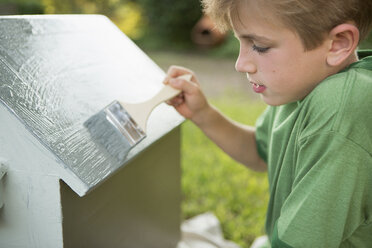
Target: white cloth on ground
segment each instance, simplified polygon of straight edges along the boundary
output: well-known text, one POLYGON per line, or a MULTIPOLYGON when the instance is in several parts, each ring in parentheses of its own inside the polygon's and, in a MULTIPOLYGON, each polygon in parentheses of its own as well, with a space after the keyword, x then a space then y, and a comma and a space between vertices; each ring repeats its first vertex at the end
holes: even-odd
POLYGON ((183 222, 181 226, 181 240, 178 244, 177 248, 241 248, 233 242, 224 239, 223 235, 219 221, 216 216, 209 212, 201 214, 183 222))

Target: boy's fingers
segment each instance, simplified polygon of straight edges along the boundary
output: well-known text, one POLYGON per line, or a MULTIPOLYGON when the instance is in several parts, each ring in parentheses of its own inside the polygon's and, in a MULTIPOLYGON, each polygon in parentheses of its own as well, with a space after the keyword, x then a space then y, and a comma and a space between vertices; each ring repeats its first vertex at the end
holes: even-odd
POLYGON ((170 105, 177 106, 183 103, 184 101, 183 97, 181 96, 176 96, 178 97, 174 97, 174 98, 167 101, 165 102, 170 105))
POLYGON ((193 93, 195 91, 196 85, 193 83, 184 79, 176 78, 172 78, 169 80, 169 84, 173 87, 177 89, 179 89, 186 93, 193 93))
POLYGON ((186 68, 179 66, 173 65, 169 67, 167 74, 170 77, 176 77, 186 74, 192 74, 194 73, 190 70, 186 68))
POLYGON ((183 75, 188 74, 192 75, 191 80, 193 82, 197 84, 198 84, 193 71, 190 70, 184 67, 173 65, 169 67, 166 78, 165 77, 164 83, 166 84, 167 81, 172 78, 176 78, 183 75))

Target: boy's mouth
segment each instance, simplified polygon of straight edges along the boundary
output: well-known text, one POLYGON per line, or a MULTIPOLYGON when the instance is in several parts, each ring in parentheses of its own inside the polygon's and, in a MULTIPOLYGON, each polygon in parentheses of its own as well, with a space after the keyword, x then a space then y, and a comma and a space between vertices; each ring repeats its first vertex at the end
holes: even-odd
POLYGON ((255 83, 251 81, 250 84, 251 82, 253 90, 257 93, 262 93, 266 90, 266 86, 255 83))
POLYGON ((266 86, 259 84, 251 80, 251 79, 248 73, 246 75, 248 80, 252 85, 253 91, 257 93, 262 93, 266 90, 266 86))

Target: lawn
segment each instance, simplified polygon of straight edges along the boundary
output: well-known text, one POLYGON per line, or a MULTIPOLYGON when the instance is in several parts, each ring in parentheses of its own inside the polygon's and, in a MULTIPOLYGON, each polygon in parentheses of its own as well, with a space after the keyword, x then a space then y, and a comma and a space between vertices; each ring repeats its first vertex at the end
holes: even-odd
MULTIPOLYGON (((243 248, 249 246, 255 237, 264 234, 264 224, 267 201, 268 201, 268 186, 266 173, 259 173, 251 171, 242 165, 234 161, 224 153, 213 143, 194 125, 189 121, 183 124, 182 131, 182 167, 183 173, 182 177, 183 199, 182 209, 184 219, 209 211, 215 214, 221 222, 225 238, 233 241, 239 244, 243 248)), ((221 98, 211 99, 211 103, 218 107, 220 110, 233 119, 246 124, 254 125, 256 119, 266 106, 261 102, 248 100, 239 93, 231 93, 221 98)))

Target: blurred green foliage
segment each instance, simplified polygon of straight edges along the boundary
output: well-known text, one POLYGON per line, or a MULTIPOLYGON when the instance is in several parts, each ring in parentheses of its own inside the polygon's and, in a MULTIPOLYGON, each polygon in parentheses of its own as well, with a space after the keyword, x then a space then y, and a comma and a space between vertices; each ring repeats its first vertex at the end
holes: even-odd
POLYGON ((219 46, 211 48, 208 50, 208 54, 212 56, 224 58, 237 58, 239 54, 239 42, 236 38, 231 31, 227 33, 227 35, 225 41, 219 46))
POLYGON ((359 47, 361 49, 372 49, 372 30, 364 41, 363 40, 359 47))
POLYGON ((43 7, 39 0, 0 0, 0 14, 4 15, 5 14, 43 14, 44 12, 43 7))
POLYGON ((191 41, 190 34, 191 30, 202 14, 199 0, 163 0, 159 1, 155 0, 63 0, 0 0, 0 14, 6 14, 7 9, 10 14, 100 14, 108 16, 121 30, 138 43, 150 48, 190 47, 191 41))
POLYGON ((125 33, 131 38, 135 40, 140 38, 143 34, 144 26, 142 8, 138 4, 133 1, 127 0, 70 0, 66 1, 54 0, 40 0, 44 8, 46 14, 101 14, 107 16, 125 33))
POLYGON ((154 0, 133 0, 136 2, 143 8, 145 21, 147 22, 145 35, 141 41, 143 43, 148 45, 154 44, 151 46, 170 47, 186 46, 191 43, 190 33, 193 27, 201 16, 202 13, 199 0, 160 0, 162 1, 154 0))

